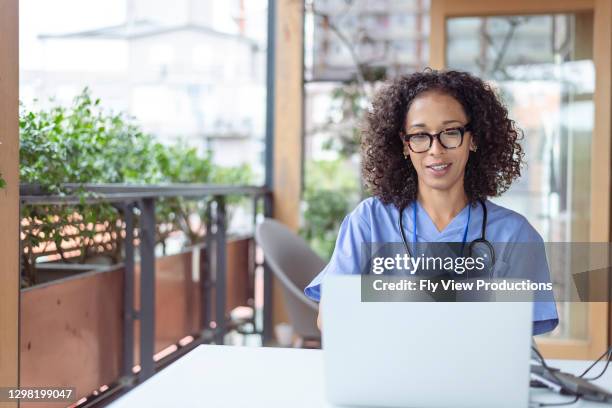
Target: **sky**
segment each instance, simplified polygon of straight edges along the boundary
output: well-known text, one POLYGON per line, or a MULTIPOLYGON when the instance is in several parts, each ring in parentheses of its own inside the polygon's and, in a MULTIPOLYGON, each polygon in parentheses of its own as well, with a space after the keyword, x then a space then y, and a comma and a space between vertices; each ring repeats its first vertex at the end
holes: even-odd
POLYGON ((20 70, 32 70, 39 69, 44 66, 42 49, 38 35, 42 33, 50 34, 63 33, 119 24, 125 20, 126 11, 125 0, 19 0, 19 32, 20 70))
MULTIPOLYGON (((38 34, 56 34, 79 31, 121 24, 126 20, 127 0, 19 0, 20 66, 20 70, 35 70, 49 68, 46 64, 42 46, 38 34)), ((214 28, 221 31, 232 32, 236 30, 236 25, 230 16, 232 4, 237 0, 197 0, 201 1, 214 1, 215 5, 213 21, 214 28)), ((102 54, 117 52, 115 44, 105 44, 99 41, 96 46, 96 50, 92 50, 90 55, 84 55, 83 59, 100 59, 100 64, 104 65, 105 60, 102 54)), ((265 12, 268 0, 243 0, 247 14, 265 12)), ((265 37, 265 32, 257 33, 265 37)), ((83 67, 73 67, 76 71, 83 67)), ((264 31, 266 27, 261 27, 260 31, 264 31)), ((56 49, 51 52, 63 52, 56 49)))

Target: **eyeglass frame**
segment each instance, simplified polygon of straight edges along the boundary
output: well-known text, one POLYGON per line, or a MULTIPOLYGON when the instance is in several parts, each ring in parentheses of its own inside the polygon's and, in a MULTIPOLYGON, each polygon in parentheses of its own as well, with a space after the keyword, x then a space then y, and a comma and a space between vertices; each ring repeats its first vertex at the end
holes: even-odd
POLYGON ((434 139, 437 139, 441 146, 449 150, 458 148, 462 146, 465 132, 470 132, 470 124, 469 122, 462 126, 448 128, 436 133, 421 132, 417 133, 407 134, 403 132, 400 135, 403 142, 407 143, 410 150, 415 153, 424 153, 430 150, 433 145, 434 139), (441 134, 451 130, 460 130, 460 141, 458 145, 453 147, 448 147, 444 145, 440 138, 441 134), (410 142, 410 138, 419 135, 425 135, 429 136, 430 141, 429 146, 426 150, 422 151, 416 151, 411 147, 410 142))

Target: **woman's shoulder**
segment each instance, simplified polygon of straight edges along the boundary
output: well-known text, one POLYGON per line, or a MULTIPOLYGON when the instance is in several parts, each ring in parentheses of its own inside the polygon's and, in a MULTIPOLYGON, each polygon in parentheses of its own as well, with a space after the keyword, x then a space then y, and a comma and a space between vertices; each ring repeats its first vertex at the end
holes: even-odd
POLYGON ((486 199, 486 206, 488 214, 487 224, 494 230, 498 230, 510 241, 539 242, 543 241, 541 236, 525 216, 511 209, 492 202, 486 199))
POLYGON ((379 216, 384 213, 385 214, 389 214, 394 211, 397 211, 392 203, 387 204, 383 203, 377 196, 371 196, 364 199, 358 203, 350 214, 353 215, 358 216, 367 220, 370 220, 379 216))

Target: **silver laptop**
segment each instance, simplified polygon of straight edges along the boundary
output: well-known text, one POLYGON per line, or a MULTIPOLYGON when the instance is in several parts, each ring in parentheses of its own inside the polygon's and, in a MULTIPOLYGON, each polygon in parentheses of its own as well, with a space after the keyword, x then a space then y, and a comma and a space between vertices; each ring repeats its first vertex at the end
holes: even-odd
POLYGON ((323 325, 322 342, 324 356, 327 398, 333 404, 353 406, 388 407, 513 407, 528 407, 530 368, 530 352, 533 306, 531 302, 361 302, 361 281, 358 275, 328 276, 323 284, 322 321, 323 325))

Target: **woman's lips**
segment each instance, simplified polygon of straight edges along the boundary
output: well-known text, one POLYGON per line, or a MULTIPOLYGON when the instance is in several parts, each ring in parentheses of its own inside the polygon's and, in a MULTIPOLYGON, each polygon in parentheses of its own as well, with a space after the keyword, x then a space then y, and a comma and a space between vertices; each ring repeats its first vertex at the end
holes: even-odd
POLYGON ((445 175, 450 171, 451 163, 437 163, 437 164, 426 166, 427 172, 432 175, 436 177, 441 177, 445 175))

